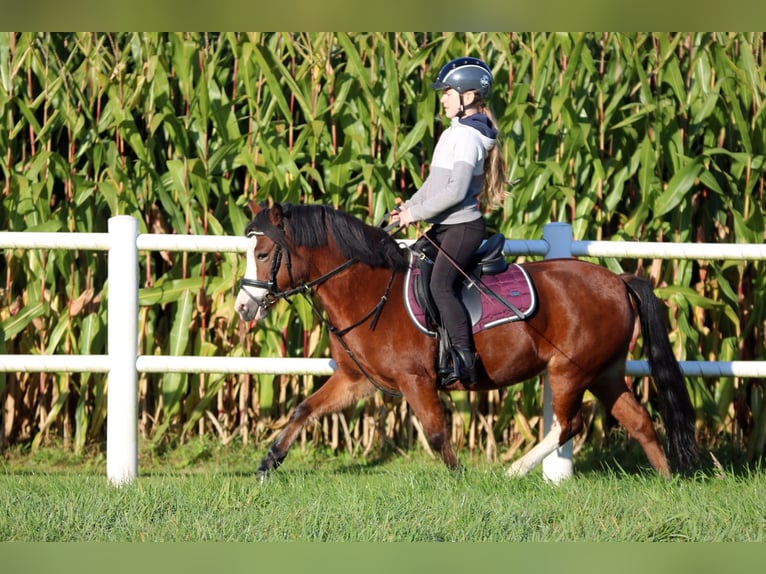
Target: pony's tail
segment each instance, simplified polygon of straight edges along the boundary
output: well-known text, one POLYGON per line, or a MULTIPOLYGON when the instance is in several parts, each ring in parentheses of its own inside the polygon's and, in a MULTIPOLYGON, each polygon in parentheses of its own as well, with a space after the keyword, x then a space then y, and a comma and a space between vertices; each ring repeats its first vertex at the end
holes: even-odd
POLYGON ((695 436, 695 414, 680 367, 673 353, 665 325, 663 309, 659 300, 654 294, 652 286, 647 279, 624 273, 621 277, 635 298, 639 315, 645 351, 658 392, 660 411, 665 426, 670 457, 679 471, 693 470, 699 463, 699 450, 695 436))

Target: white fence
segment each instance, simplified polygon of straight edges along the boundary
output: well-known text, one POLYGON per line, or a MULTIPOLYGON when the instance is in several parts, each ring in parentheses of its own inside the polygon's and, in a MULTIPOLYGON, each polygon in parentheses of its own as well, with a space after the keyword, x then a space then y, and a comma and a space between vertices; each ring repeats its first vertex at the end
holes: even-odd
MULTIPOLYGON (((115 486, 132 481, 137 475, 137 373, 142 372, 310 374, 327 375, 334 371, 333 360, 304 358, 241 358, 138 355, 138 252, 154 250, 200 252, 245 252, 246 238, 191 235, 138 234, 138 221, 130 216, 115 216, 108 221, 108 233, 58 233, 0 232, 0 248, 108 250, 108 355, 0 355, 0 372, 103 372, 109 375, 107 406, 107 477, 115 486)), ((552 223, 546 226, 541 240, 506 240, 505 253, 519 255, 542 255, 549 258, 570 256, 721 260, 766 260, 766 245, 720 244, 688 244, 599 241, 573 241, 570 225, 563 223, 552 223)), ((681 361, 682 372, 687 376, 716 377, 766 377, 766 361, 711 362, 681 361)), ((543 472, 547 478, 557 481, 572 474, 571 441, 544 461, 543 472)), ((650 375, 647 361, 627 361, 627 372, 632 375, 650 375)), ((550 425, 550 405, 545 403, 545 424, 550 425)))

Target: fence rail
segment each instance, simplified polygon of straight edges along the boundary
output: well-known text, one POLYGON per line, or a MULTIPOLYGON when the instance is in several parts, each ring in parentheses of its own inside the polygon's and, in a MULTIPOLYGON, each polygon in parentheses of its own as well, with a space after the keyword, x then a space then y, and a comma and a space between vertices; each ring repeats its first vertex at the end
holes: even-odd
MULTIPOLYGON (((138 252, 155 250, 199 252, 245 252, 247 243, 245 238, 219 236, 139 234, 137 220, 129 215, 109 218, 109 233, 72 233, 0 232, 0 249, 54 249, 108 251, 108 353, 104 355, 0 355, 0 372, 100 372, 109 374, 107 414, 107 478, 116 485, 131 481, 137 476, 137 372, 234 373, 329 375, 335 368, 331 359, 161 356, 138 355, 138 252)), ((550 258, 575 256, 715 260, 766 260, 766 245, 736 244, 690 244, 602 241, 572 241, 571 226, 563 223, 551 223, 545 227, 542 240, 506 240, 505 251, 506 255, 538 255, 550 258)), ((681 361, 681 371, 689 377, 766 377, 766 361, 703 362, 681 361)), ((555 481, 571 473, 571 453, 562 450, 544 461, 544 473, 555 481)), ((633 360, 626 363, 626 373, 635 376, 651 375, 647 361, 633 360)))
MULTIPOLYGON (((257 374, 330 375, 335 371, 333 359, 312 358, 216 357, 158 355, 139 355, 136 359, 136 371, 140 373, 184 373, 257 374)), ((53 372, 57 373, 74 372, 108 373, 111 369, 108 355, 61 355, 18 354, 14 355, 0 355, 0 372, 53 372)), ((682 373, 687 377, 717 378, 722 377, 766 378, 766 361, 731 361, 727 362, 705 361, 679 361, 682 373)), ((632 376, 651 376, 651 370, 646 360, 627 360, 626 365, 626 374, 632 376)))

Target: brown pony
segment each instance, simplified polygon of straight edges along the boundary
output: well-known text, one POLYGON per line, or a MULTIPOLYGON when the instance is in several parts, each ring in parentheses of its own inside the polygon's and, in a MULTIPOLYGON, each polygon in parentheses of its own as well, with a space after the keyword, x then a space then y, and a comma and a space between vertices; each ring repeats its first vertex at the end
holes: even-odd
MULTIPOLYGON (((308 419, 339 411, 378 391, 403 396, 420 421, 429 444, 450 469, 460 467, 451 444, 437 380, 437 340, 420 330, 407 314, 403 292, 406 272, 410 264, 409 251, 384 231, 326 205, 277 205, 259 210, 245 231, 249 239, 246 272, 235 305, 242 321, 261 320, 279 299, 305 293, 325 311, 331 354, 338 367, 326 382, 297 407, 257 469, 261 478, 281 464, 308 419)), ((521 476, 582 430, 581 408, 584 392, 589 390, 641 445, 651 465, 666 478, 672 472, 649 415, 625 383, 625 363, 638 319, 657 390, 674 470, 685 471, 696 467, 699 455, 694 432, 694 413, 679 365, 674 357, 663 321, 663 309, 647 280, 627 274, 617 275, 600 266, 575 259, 555 259, 523 264, 536 290, 539 303, 531 316, 522 321, 507 322, 474 334, 481 365, 479 380, 470 390, 489 391, 524 381, 548 369, 554 422, 544 439, 509 468, 508 475, 521 476)), ((462 390, 460 381, 445 390, 462 390)))

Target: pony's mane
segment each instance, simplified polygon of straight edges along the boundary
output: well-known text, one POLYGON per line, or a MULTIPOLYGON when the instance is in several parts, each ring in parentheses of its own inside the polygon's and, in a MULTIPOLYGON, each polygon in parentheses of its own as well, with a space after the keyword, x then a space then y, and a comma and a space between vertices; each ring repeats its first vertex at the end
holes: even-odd
POLYGON ((247 232, 256 231, 262 232, 286 249, 291 245, 295 247, 317 248, 327 246, 331 237, 333 242, 344 256, 350 259, 354 258, 372 267, 384 267, 402 271, 406 270, 408 265, 407 251, 381 228, 368 225, 351 215, 326 205, 316 204, 299 205, 285 204, 281 206, 283 217, 283 225, 281 229, 272 223, 267 209, 261 210, 247 228, 247 232))

